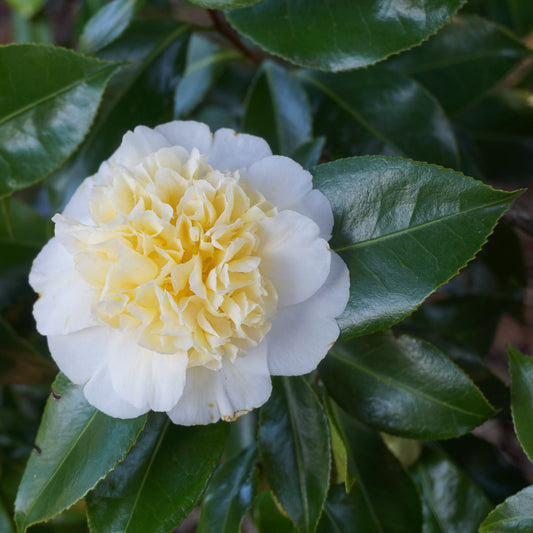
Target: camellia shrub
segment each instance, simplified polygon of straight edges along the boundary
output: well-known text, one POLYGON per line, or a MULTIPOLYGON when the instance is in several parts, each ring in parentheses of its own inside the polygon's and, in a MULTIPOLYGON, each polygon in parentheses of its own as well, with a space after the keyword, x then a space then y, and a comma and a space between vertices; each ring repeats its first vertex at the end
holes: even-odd
POLYGON ((527 274, 522 246, 531 234, 531 217, 514 203, 533 174, 533 52, 527 41, 533 31, 532 0, 330 0, 77 1, 61 16, 55 0, 10 0, 13 44, 0 45, 0 531, 170 533, 189 516, 190 529, 203 533, 334 533, 495 533, 533 531, 531 470, 527 457, 533 458, 533 361, 509 335, 508 376, 495 372, 493 338, 502 314, 523 320, 527 274))

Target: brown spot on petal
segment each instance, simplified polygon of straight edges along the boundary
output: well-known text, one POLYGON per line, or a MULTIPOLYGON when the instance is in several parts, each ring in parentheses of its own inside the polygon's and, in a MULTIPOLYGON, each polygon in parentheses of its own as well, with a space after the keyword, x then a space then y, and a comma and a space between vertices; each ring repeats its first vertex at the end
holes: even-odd
POLYGON ((227 422, 231 422, 243 416, 249 412, 251 411, 248 409, 242 409, 244 410, 239 410, 235 411, 232 415, 228 416, 221 416, 222 420, 227 422))
POLYGON ((215 407, 213 403, 209 403, 208 406, 208 407, 212 409, 213 408, 215 407))
POLYGON ((234 136, 238 136, 240 134, 238 132, 234 132, 234 136))

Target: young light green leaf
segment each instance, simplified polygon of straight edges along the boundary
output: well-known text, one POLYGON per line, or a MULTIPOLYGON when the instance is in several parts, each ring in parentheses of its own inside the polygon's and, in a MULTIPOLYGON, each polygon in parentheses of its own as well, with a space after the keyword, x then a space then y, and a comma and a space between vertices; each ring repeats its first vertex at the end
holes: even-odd
POLYGON ((20 484, 15 504, 15 519, 19 532, 23 533, 30 525, 48 520, 69 507, 81 498, 114 468, 125 456, 136 440, 146 421, 145 415, 128 421, 109 417, 87 403, 83 395, 82 386, 73 385, 65 376, 59 374, 52 387, 52 393, 47 403, 36 439, 35 449, 30 457, 20 484))
POLYGON ((454 171, 431 165, 395 158, 374 156, 344 159, 313 168, 314 183, 330 200, 336 221, 331 246, 338 251, 349 267, 351 276, 350 300, 339 320, 344 338, 371 333, 393 325, 417 308, 427 296, 457 273, 465 264, 473 258, 493 229, 499 217, 520 193, 499 191, 454 171))
POLYGON ((513 420, 517 436, 522 447, 528 456, 530 460, 533 460, 533 358, 523 354, 519 351, 511 347, 508 348, 509 362, 509 369, 511 377, 511 404, 513 420))
POLYGON ((320 365, 320 373, 330 394, 343 409, 373 427, 385 432, 414 439, 442 439, 456 437, 469 431, 484 422, 494 411, 477 388, 460 368, 430 344, 406 335, 395 339, 389 330, 372 335, 337 343, 320 365))
POLYGON ((330 444, 327 420, 319 400, 305 379, 301 377, 280 377, 273 379, 273 391, 270 400, 261 408, 259 434, 259 440, 262 462, 266 476, 276 497, 300 533, 313 533, 321 514, 328 490, 330 470, 330 444))
POLYGON ((210 533, 216 531, 220 533, 239 533, 241 529, 241 524, 256 495, 258 482, 257 471, 258 451, 255 443, 234 458, 229 460, 218 468, 209 484, 203 499, 198 527, 198 533, 210 533))
POLYGON ((93 15, 87 22, 81 34, 78 47, 81 52, 86 53, 91 53, 103 48, 118 38, 125 30, 129 25, 143 4, 145 0, 114 0, 106 4, 93 15))
POLYGON ((348 70, 372 64, 390 55, 418 44, 446 23, 464 2, 463 0, 434 0, 430 3, 394 2, 387 0, 375 0, 363 3, 350 0, 337 0, 333 3, 320 0, 264 0, 254 6, 229 13, 228 20, 240 32, 265 49, 294 63, 315 69, 334 71, 348 70))
POLYGON ((36 183, 62 164, 81 142, 89 130, 99 105, 106 83, 120 65, 116 62, 102 61, 86 57, 65 49, 50 46, 22 44, 0 47, 0 77, 3 81, 0 103, 0 197, 8 195, 17 190, 36 183))
POLYGON ((492 505, 481 489, 448 458, 444 453, 433 447, 426 447, 417 463, 410 469, 421 496, 424 522, 423 527, 424 533, 476 533, 483 519, 491 509, 492 505))
POLYGON ((227 432, 227 424, 221 423, 204 426, 180 426, 172 424, 165 413, 150 413, 145 429, 134 447, 123 462, 87 496, 88 522, 93 533, 105 533, 118 530, 122 533, 167 533, 179 525, 195 506, 208 481, 222 452, 227 432))
POLYGON ((133 62, 131 66, 122 70, 109 84, 100 110, 89 135, 75 155, 61 168, 47 179, 47 190, 54 208, 59 208, 76 189, 84 178, 94 173, 102 162, 109 157, 119 145, 125 132, 141 124, 151 127, 170 120, 172 116, 172 100, 174 91, 185 65, 185 52, 189 34, 189 26, 169 19, 149 18, 135 20, 119 39, 98 53, 104 59, 133 62))
POLYGON ((274 154, 291 155, 293 151, 301 145, 311 140, 311 110, 306 93, 297 80, 284 68, 271 61, 266 61, 261 67, 251 85, 247 96, 245 111, 243 119, 243 127, 246 132, 263 137, 269 144, 274 154))
POLYGON ((478 533, 530 533, 533 529, 533 515, 532 511, 533 505, 533 486, 530 486, 510 497, 494 509, 483 522, 478 533))
POLYGON ((420 47, 415 48, 388 61, 387 65, 413 77, 436 96, 447 112, 454 113, 471 103, 492 87, 511 69, 533 53, 524 44, 503 27, 475 16, 455 17, 450 23, 420 47))
POLYGON ((315 118, 315 130, 328 138, 327 148, 333 158, 355 155, 382 154, 403 156, 457 168, 459 159, 457 146, 451 124, 436 99, 414 80, 400 73, 379 66, 371 68, 338 74, 304 72, 299 75, 319 94, 319 105, 315 118))
POLYGON ((324 521, 339 525, 340 529, 320 529, 319 533, 330 531, 361 531, 367 533, 421 533, 421 513, 419 497, 413 482, 397 460, 384 444, 379 434, 352 418, 330 401, 327 402, 328 418, 336 425, 345 444, 348 458, 348 466, 355 479, 355 483, 348 497, 341 497, 340 489, 333 489, 325 508, 324 521), (348 530, 342 525, 350 524, 348 530))

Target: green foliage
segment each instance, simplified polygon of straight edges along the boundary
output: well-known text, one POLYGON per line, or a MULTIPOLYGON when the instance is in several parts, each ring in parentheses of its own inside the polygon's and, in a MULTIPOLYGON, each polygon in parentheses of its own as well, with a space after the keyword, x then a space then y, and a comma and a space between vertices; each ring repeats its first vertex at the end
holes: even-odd
MULTIPOLYGON (((497 427, 508 441, 514 431, 529 460, 533 458, 533 359, 509 347, 510 387, 493 367, 504 332, 495 333, 503 315, 523 320, 528 271, 523 246, 531 247, 532 215, 513 204, 533 175, 532 0, 433 0, 404 2, 385 0, 150 0, 85 0, 67 16, 42 0, 9 0, 12 43, 0 48, 0 531, 50 533, 171 532, 199 505, 198 532, 238 533, 252 519, 259 533, 499 533, 532 531, 533 493, 522 471, 503 456, 499 440, 467 434, 488 420, 483 435, 497 427), (151 127, 172 120, 200 120, 214 129, 226 127, 265 138, 275 155, 289 156, 313 174, 313 184, 333 206, 334 226, 330 244, 350 270, 350 299, 338 321, 341 336, 309 376, 274 376, 271 398, 260 408, 237 421, 190 427, 173 424, 164 412, 123 420, 104 415, 85 401, 82 385, 72 385, 56 368, 30 314, 35 298, 26 280, 32 261, 53 234, 52 214, 62 209, 80 183, 114 153, 126 132, 141 124, 151 127)), ((509 335, 504 341, 529 351, 509 335)))

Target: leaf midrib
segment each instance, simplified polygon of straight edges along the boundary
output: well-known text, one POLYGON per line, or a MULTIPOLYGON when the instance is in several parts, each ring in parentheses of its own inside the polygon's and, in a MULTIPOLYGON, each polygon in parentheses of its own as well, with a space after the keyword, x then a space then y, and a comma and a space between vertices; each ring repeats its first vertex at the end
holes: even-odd
POLYGON ((62 459, 53 471, 46 482, 40 490, 34 499, 30 507, 25 515, 30 521, 27 525, 25 529, 36 522, 31 522, 31 513, 37 503, 38 503, 39 499, 45 491, 67 459, 72 453, 72 451, 77 445, 81 438, 87 430, 99 412, 95 408, 93 413, 90 417, 82 430, 69 448, 68 453, 64 455, 62 459))
POLYGON ((161 431, 155 444, 150 455, 150 458, 146 466, 145 471, 138 490, 126 523, 124 527, 124 533, 128 532, 128 528, 140 499, 140 496, 143 491, 147 481, 150 471, 152 465, 156 457, 160 447, 168 429, 171 420, 167 417, 161 431))
POLYGON ((380 381, 386 383, 391 386, 406 392, 430 402, 481 420, 486 418, 482 415, 464 409, 442 401, 426 393, 424 393, 392 378, 376 372, 358 363, 334 350, 330 350, 330 354, 348 365, 356 368, 380 381))
POLYGON ((118 67, 120 63, 102 65, 97 71, 95 71, 89 75, 82 78, 79 78, 71 83, 28 104, 0 118, 0 127, 7 122, 12 120, 16 117, 21 115, 32 109, 40 106, 48 101, 53 99, 91 80, 105 72, 107 70, 112 70, 118 67))
POLYGON ((413 226, 394 232, 374 238, 371 238, 348 245, 339 247, 332 248, 337 252, 360 248, 371 245, 406 234, 416 231, 425 227, 428 227, 434 224, 441 223, 444 221, 485 209, 507 203, 505 199, 501 198, 492 202, 479 205, 469 209, 450 214, 413 226))

